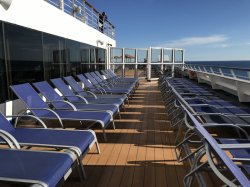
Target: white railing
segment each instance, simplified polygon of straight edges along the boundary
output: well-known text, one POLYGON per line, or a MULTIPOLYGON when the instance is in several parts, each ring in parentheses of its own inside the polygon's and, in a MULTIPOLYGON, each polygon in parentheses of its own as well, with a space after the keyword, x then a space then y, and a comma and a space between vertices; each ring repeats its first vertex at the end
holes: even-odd
POLYGON ((211 85, 213 89, 217 89, 225 91, 237 96, 240 102, 250 102, 250 69, 248 68, 227 67, 223 66, 206 65, 192 64, 185 64, 184 67, 188 72, 189 78, 193 78, 197 77, 199 83, 206 83, 211 85))
POLYGON ((185 64, 185 69, 211 74, 224 76, 234 78, 246 80, 250 80, 250 68, 242 68, 232 67, 220 66, 208 65, 190 64, 185 64))
POLYGON ((107 20, 104 21, 104 23, 103 30, 99 25, 99 16, 102 14, 98 11, 90 4, 85 0, 44 0, 47 2, 68 14, 72 16, 97 30, 114 39, 115 37, 115 27, 107 20))

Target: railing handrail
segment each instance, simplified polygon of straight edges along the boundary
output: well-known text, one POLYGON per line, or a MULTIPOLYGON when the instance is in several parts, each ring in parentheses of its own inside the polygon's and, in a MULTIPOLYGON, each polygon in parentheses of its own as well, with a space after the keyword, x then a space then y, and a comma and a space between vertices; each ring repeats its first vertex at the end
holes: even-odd
POLYGON ((223 66, 211 65, 197 64, 191 64, 187 63, 189 64, 185 63, 184 65, 199 66, 210 67, 221 68, 228 69, 239 70, 250 71, 250 68, 245 68, 235 67, 223 66))
POLYGON ((101 28, 99 25, 99 16, 102 15, 95 7, 85 0, 69 0, 69 3, 64 2, 64 0, 54 0, 45 0, 45 1, 54 6, 58 8, 63 10, 65 13, 69 14, 79 20, 90 26, 95 29, 112 38, 113 40, 115 37, 115 27, 111 22, 106 19, 105 19, 103 24, 101 28), (62 2, 64 3, 61 7, 60 3, 62 2), (79 9, 76 12, 75 9, 79 9), (69 10, 65 9, 68 8, 69 10))

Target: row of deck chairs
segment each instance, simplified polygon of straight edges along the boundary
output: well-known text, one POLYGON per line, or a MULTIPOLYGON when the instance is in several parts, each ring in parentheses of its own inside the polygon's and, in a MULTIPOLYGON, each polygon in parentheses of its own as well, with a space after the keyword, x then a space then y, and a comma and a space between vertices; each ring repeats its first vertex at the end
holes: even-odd
POLYGON ((33 83, 33 86, 27 83, 11 86, 12 91, 26 104, 27 110, 23 114, 12 116, 5 116, 0 113, 0 143, 8 146, 9 148, 4 147, 0 149, 0 181, 6 183, 11 182, 12 185, 19 183, 37 186, 55 186, 59 185, 68 178, 73 168, 77 166, 80 179, 83 180, 87 177, 82 164, 83 158, 95 144, 99 154, 100 150, 95 132, 89 128, 95 124, 99 124, 103 130, 105 142, 107 139, 105 129, 111 121, 115 129, 113 118, 120 110, 132 95, 139 83, 138 79, 117 77, 112 70, 103 70, 101 75, 99 72, 93 72, 83 75, 78 75, 81 85, 71 76, 60 78, 50 80, 53 86, 45 81, 33 83), (36 121, 37 128, 21 128, 17 127, 20 119, 26 119, 31 118, 36 121), (66 126, 65 121, 74 121, 82 124, 87 130, 65 130, 66 126), (55 120, 62 129, 48 129, 45 120, 55 120), (53 148, 53 151, 28 150, 22 148, 30 148, 32 147, 53 148), (7 118, 14 118, 14 127, 7 118))
POLYGON ((250 186, 249 175, 250 177, 250 138, 249 134, 250 116, 250 112, 249 108, 228 100, 208 88, 188 79, 182 78, 170 78, 163 75, 159 80, 159 84, 166 107, 166 110, 171 121, 171 128, 176 133, 175 148, 177 159, 180 162, 188 163, 191 167, 189 172, 184 178, 184 186, 191 186, 196 183, 200 186, 250 186), (208 181, 206 177, 207 173, 220 180, 215 184, 208 181))

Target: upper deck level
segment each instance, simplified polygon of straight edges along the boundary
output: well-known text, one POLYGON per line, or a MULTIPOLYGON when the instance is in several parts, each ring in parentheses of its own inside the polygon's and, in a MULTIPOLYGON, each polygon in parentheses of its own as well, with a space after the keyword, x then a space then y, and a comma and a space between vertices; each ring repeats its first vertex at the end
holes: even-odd
POLYGON ((100 12, 92 5, 85 0, 44 0, 46 1, 64 12, 74 17, 84 23, 97 30, 114 39, 115 37, 115 27, 107 18, 103 20, 104 22, 102 26, 102 20, 100 20, 102 17, 102 12, 100 12))
POLYGON ((95 9, 92 5, 85 1, 67 0, 68 1, 56 0, 45 1, 35 0, 13 0, 11 1, 5 1, 1 3, 0 10, 0 19, 4 22, 13 24, 34 30, 50 34, 72 40, 94 46, 95 47, 106 48, 106 46, 116 46, 115 35, 115 27, 106 19, 104 20, 104 24, 100 24, 99 17, 101 13, 95 9))

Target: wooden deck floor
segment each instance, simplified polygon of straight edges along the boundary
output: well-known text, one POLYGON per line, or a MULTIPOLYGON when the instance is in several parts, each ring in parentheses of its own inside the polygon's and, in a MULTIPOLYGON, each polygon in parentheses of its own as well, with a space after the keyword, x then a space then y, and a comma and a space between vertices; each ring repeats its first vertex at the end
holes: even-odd
POLYGON ((185 166, 181 163, 177 163, 173 147, 174 132, 168 130, 169 123, 166 116, 160 93, 157 87, 157 81, 149 82, 143 81, 134 95, 133 99, 130 102, 130 106, 126 106, 126 112, 122 112, 122 119, 115 119, 116 130, 108 129, 107 132, 108 142, 106 143, 103 141, 101 133, 97 130, 98 137, 100 142, 101 154, 97 154, 95 148, 92 149, 89 154, 87 154, 83 161, 88 179, 81 183, 72 177, 67 180, 63 186, 70 186, 74 187, 81 186, 91 187, 96 186, 108 186, 112 187, 125 186, 165 186, 174 187, 183 186, 182 179, 187 172, 185 166))

